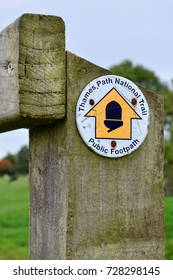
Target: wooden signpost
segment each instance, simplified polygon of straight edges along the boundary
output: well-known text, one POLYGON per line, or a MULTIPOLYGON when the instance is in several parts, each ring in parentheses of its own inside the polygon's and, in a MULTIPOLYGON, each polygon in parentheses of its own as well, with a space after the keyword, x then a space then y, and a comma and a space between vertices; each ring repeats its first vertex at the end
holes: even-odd
MULTIPOLYGON (((142 87, 138 86, 147 101, 149 108, 149 124, 148 133, 142 145, 130 154, 122 157, 116 158, 105 157, 96 153, 85 144, 77 130, 76 121, 76 108, 79 97, 86 86, 93 80, 103 76, 113 74, 107 70, 93 64, 65 50, 65 37, 64 24, 61 18, 52 16, 25 14, 0 33, 0 131, 3 132, 23 127, 29 128, 30 168, 30 259, 37 259, 153 259, 164 259, 164 197, 162 184, 163 178, 163 101, 160 96, 142 87)), ((108 126, 113 125, 108 118, 108 126)), ((119 141, 112 138, 111 143, 119 141)), ((88 100, 93 106, 93 101, 88 100)))

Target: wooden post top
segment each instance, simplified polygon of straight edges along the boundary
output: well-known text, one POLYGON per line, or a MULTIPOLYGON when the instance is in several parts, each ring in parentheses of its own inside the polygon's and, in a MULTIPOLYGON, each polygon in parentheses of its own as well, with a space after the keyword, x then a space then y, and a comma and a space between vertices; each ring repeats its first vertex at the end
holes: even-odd
POLYGON ((66 81, 65 58, 65 26, 63 20, 59 17, 34 14, 24 14, 0 33, 0 132, 21 128, 30 128, 34 126, 52 121, 61 118, 65 116, 65 91, 66 81))

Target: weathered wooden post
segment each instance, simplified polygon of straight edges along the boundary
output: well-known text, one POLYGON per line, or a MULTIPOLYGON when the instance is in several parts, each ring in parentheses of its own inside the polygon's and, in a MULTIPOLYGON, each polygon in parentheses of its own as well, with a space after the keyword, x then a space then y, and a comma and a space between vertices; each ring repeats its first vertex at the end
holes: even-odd
POLYGON ((110 72, 95 65, 65 50, 64 45, 64 24, 60 18, 40 15, 24 15, 3 31, 0 38, 0 66, 0 128, 1 132, 21 127, 30 127, 30 259, 164 259, 164 201, 162 184, 163 176, 163 102, 161 97, 154 93, 139 86, 137 92, 134 84, 123 78, 112 76, 110 72), (140 130, 139 140, 144 130, 146 135, 138 147, 138 138, 133 140, 133 123, 136 131, 140 130), (146 134, 146 122, 141 128, 138 122, 143 121, 149 113, 149 127, 146 134), (113 104, 118 111, 119 117, 113 117, 113 104), (126 107, 130 108, 132 115, 126 119, 126 107), (127 145, 120 148, 122 135, 127 145), (90 135, 89 140, 84 139, 83 131, 90 135), (131 94, 133 98, 129 101, 124 91, 131 94), (108 101, 101 106, 101 101, 106 97, 108 101), (114 133, 118 130, 122 132, 117 137, 114 133), (106 144, 102 145, 102 138, 106 139, 106 144), (103 117, 97 122, 98 114, 103 117), (106 96, 102 95, 105 87, 106 96), (85 113, 86 107, 91 109, 85 113), (100 129, 104 122, 105 128, 100 129), (102 115, 104 106, 105 116, 102 115), (116 96, 112 102, 112 96, 116 96), (96 104, 100 106, 97 110, 96 104), (146 107, 142 106, 143 101, 146 107))

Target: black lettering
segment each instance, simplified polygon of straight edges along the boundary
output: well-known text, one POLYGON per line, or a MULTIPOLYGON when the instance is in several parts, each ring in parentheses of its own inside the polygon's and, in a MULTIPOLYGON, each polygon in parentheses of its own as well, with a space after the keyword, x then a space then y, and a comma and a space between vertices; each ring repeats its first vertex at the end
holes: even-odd
POLYGON ((134 149, 134 148, 138 143, 139 145, 139 141, 140 140, 136 139, 134 140, 133 140, 131 144, 128 146, 120 148, 122 149, 116 150, 118 149, 114 150, 116 149, 111 149, 110 152, 112 154, 116 154, 116 155, 125 153, 129 153, 130 151, 130 150, 134 149))
POLYGON ((57 275, 62 275, 63 274, 63 270, 62 269, 58 269, 57 271, 57 275))
POLYGON ((142 105, 144 104, 144 100, 142 98, 142 100, 138 102, 142 105))
POLYGON ((68 275, 74 275, 73 272, 74 269, 70 268, 70 265, 68 268, 68 275))
POLYGON ((120 78, 115 78, 115 85, 116 83, 120 84, 120 78))
POLYGON ((102 81, 97 81, 96 83, 98 87, 100 86, 101 82, 102 81))
MULTIPOLYGON (((54 267, 53 269, 54 275, 57 275, 57 269, 54 267)), ((51 275, 53 274, 48 274, 51 275)))
POLYGON ((135 140, 134 139, 132 143, 135 147, 139 142, 139 141, 140 140, 136 139, 135 140))
POLYGON ((84 111, 84 109, 80 107, 79 107, 78 111, 84 111))
POLYGON ((52 275, 53 273, 52 269, 45 269, 46 273, 45 275, 47 275, 47 271, 48 273, 48 275, 52 275))
MULTIPOLYGON (((90 93, 90 89, 88 93, 87 91, 84 95, 84 98, 86 99, 82 99, 85 103, 87 100, 88 97, 89 99, 90 93)), ((91 91, 91 93, 92 93, 92 92, 91 91)))
POLYGON ((44 275, 44 273, 43 269, 39 269, 38 272, 37 276, 38 275, 44 275))
POLYGON ((89 138, 91 139, 87 142, 90 143, 91 143, 93 148, 96 149, 96 150, 107 154, 108 153, 108 149, 105 148, 105 146, 100 146, 100 144, 95 142, 96 141, 92 138, 89 138))
POLYGON ((13 275, 18 275, 17 269, 13 269, 13 275))
POLYGON ((89 142, 94 143, 94 139, 92 138, 90 138, 89 142))
POLYGON ((85 103, 82 102, 79 106, 81 107, 85 107, 85 103))

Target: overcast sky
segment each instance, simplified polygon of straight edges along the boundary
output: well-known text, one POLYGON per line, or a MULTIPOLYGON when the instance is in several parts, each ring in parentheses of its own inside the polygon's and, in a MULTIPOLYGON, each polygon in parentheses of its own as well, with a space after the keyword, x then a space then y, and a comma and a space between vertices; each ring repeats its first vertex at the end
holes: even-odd
MULTIPOLYGON (((129 59, 136 64, 141 64, 153 71, 164 81, 170 82, 173 77, 173 15, 173 0, 5 0, 0 2, 0 30, 2 30, 21 15, 25 13, 34 13, 61 16, 65 22, 66 26, 66 49, 96 64, 106 68, 119 63, 125 59, 129 59)), ((6 133, 0 135, 0 159, 8 152, 15 153, 19 150, 21 146, 28 143, 28 134, 27 130, 17 130, 17 131, 6 133)))

